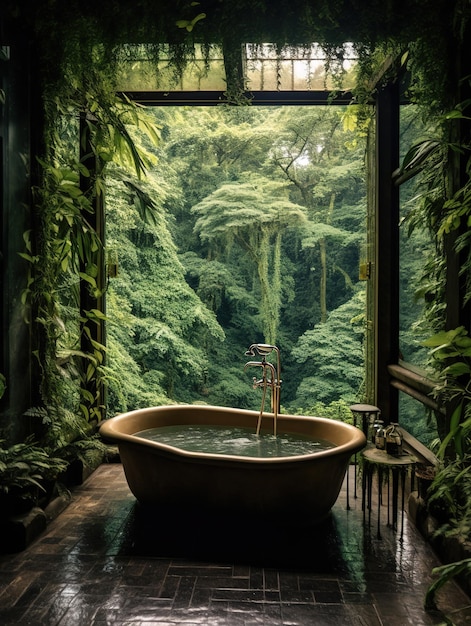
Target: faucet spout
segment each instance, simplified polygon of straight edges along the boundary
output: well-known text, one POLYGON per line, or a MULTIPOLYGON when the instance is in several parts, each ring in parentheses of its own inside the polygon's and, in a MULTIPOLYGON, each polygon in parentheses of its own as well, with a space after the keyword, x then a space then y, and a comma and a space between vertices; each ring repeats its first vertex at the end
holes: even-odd
POLYGON ((263 367, 263 363, 258 361, 250 361, 246 363, 244 367, 244 371, 249 367, 263 367))

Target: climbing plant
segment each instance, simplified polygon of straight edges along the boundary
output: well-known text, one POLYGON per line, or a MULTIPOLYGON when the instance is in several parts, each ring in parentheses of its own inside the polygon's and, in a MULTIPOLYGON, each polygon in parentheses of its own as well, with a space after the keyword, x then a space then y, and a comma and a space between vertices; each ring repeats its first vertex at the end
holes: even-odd
MULTIPOLYGON (((104 256, 104 240, 95 220, 105 189, 105 179, 108 163, 117 162, 139 178, 145 170, 149 156, 132 135, 132 127, 137 132, 145 131, 152 141, 158 141, 158 130, 142 109, 122 96, 116 96, 113 90, 105 91, 101 82, 93 90, 89 84, 82 85, 74 74, 75 98, 48 100, 46 110, 48 118, 55 121, 46 134, 45 153, 38 161, 41 171, 41 184, 34 189, 36 226, 34 239, 29 231, 25 233, 25 251, 20 254, 29 262, 28 282, 22 296, 23 303, 29 308, 36 341, 34 352, 40 373, 39 403, 49 408, 46 414, 37 411, 30 414, 41 418, 47 432, 60 426, 61 419, 71 425, 71 416, 78 410, 85 423, 101 419, 104 414, 103 384, 105 380, 105 346, 94 330, 105 318, 99 301, 106 286, 99 278, 99 266, 104 256), (87 295, 85 308, 83 300, 83 289, 87 295)), ((79 429, 76 423, 71 436, 79 429)))
POLYGON ((138 11, 133 4, 103 1, 99 3, 81 0, 71 0, 66 4, 40 0, 32 5, 28 0, 4 0, 3 15, 13 32, 29 32, 33 34, 41 53, 38 61, 44 86, 53 86, 56 93, 66 97, 73 85, 64 73, 66 68, 85 77, 92 67, 101 67, 109 80, 118 61, 123 58, 123 45, 138 44, 146 48, 158 72, 158 62, 164 60, 177 77, 195 56, 195 45, 201 46, 205 60, 209 62, 212 44, 221 45, 226 60, 227 88, 233 92, 245 87, 240 52, 242 42, 257 45, 274 43, 281 61, 283 46, 306 46, 306 53, 313 42, 318 42, 325 52, 325 63, 331 75, 342 70, 339 61, 345 54, 345 42, 351 42, 360 57, 361 77, 357 90, 367 97, 376 86, 385 58, 410 52, 407 61, 411 74, 411 85, 415 99, 422 99, 438 109, 447 98, 457 77, 446 71, 449 54, 453 54, 463 35, 470 12, 469 4, 464 0, 449 2, 438 0, 424 10, 423 1, 414 0, 399 8, 394 1, 386 6, 378 0, 362 3, 350 0, 278 0, 274 3, 269 0, 220 2, 212 0, 166 2, 162 0, 141 0, 138 11))

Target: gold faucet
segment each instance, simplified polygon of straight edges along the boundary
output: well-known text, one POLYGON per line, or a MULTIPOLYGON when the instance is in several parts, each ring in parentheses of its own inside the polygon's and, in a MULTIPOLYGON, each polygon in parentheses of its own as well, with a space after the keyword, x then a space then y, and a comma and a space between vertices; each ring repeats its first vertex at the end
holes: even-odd
POLYGON ((246 356, 253 356, 258 355, 262 357, 262 361, 248 361, 244 367, 244 372, 247 367, 262 367, 262 377, 259 379, 253 376, 253 388, 262 387, 262 402, 257 425, 256 434, 260 434, 261 423, 264 411, 267 388, 270 387, 271 391, 271 411, 274 417, 274 435, 276 438, 277 432, 277 418, 280 407, 280 393, 281 381, 280 374, 281 370, 280 361, 280 353, 278 347, 267 344, 252 344, 246 352, 246 356), (277 368, 265 358, 274 350, 277 355, 277 368), (267 370, 270 371, 271 377, 267 377, 267 370))

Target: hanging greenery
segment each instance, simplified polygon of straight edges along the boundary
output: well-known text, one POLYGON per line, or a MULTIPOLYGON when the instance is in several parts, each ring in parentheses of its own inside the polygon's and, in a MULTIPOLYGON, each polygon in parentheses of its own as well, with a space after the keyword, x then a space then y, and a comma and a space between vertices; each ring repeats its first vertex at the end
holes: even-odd
POLYGON ((201 45, 208 61, 211 43, 221 45, 224 51, 229 91, 244 89, 240 49, 242 43, 258 44, 273 43, 279 51, 285 46, 303 46, 316 42, 325 50, 327 66, 333 71, 344 52, 344 44, 351 41, 359 56, 362 76, 371 81, 377 71, 376 50, 383 57, 409 50, 408 68, 411 72, 411 87, 415 98, 427 99, 428 105, 441 105, 459 78, 450 74, 448 60, 459 47, 471 10, 466 0, 457 0, 451 3, 441 0, 426 5, 420 0, 413 0, 407 4, 391 2, 386 5, 378 0, 363 2, 356 0, 256 0, 202 0, 193 3, 186 0, 164 1, 142 0, 132 3, 118 3, 110 1, 71 0, 66 3, 39 0, 32 4, 26 0, 4 0, 3 15, 11 33, 27 33, 28 38, 32 37, 41 54, 37 59, 44 89, 49 88, 66 100, 74 86, 69 76, 96 77, 96 70, 101 70, 101 82, 113 82, 114 70, 123 52, 123 44, 143 44, 156 61, 164 54, 177 75, 195 55, 195 44, 201 45))
POLYGON ((22 295, 23 304, 30 309, 36 344, 34 351, 40 371, 40 401, 44 408, 31 411, 29 415, 40 419, 41 427, 34 429, 49 447, 54 445, 49 436, 51 432, 60 433, 68 432, 70 439, 85 434, 85 424, 102 419, 104 412, 103 386, 106 382, 104 365, 106 348, 94 331, 105 318, 99 302, 106 287, 99 279, 100 256, 104 255, 104 242, 94 223, 99 202, 104 193, 107 163, 116 162, 139 177, 148 165, 146 151, 137 148, 131 129, 144 130, 154 142, 158 142, 158 132, 144 110, 106 88, 107 81, 101 81, 92 70, 87 76, 70 75, 70 98, 49 98, 45 104, 46 115, 52 124, 47 127, 44 157, 37 159, 42 171, 41 184, 35 188, 35 231, 25 233, 25 251, 21 254, 29 263, 29 274, 26 288, 22 295), (80 293, 85 288, 88 294, 88 307, 84 308, 80 293), (83 421, 82 426, 74 415, 78 410, 83 421), (77 140, 81 134, 80 151, 77 140))

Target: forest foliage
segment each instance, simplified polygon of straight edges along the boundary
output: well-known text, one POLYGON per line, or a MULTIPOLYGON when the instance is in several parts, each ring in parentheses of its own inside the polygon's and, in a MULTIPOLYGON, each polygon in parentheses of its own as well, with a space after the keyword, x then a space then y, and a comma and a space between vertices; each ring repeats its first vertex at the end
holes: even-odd
POLYGON ((344 124, 345 107, 220 107, 204 108, 157 108, 150 111, 160 131, 159 145, 152 145, 144 135, 135 137, 154 158, 145 180, 133 181, 116 166, 109 172, 107 195, 107 253, 118 260, 118 276, 109 279, 107 300, 109 392, 108 403, 110 413, 166 402, 196 402, 258 408, 260 400, 243 368, 245 348, 253 342, 275 343, 281 348, 283 373, 282 406, 289 411, 309 411, 340 402, 346 405, 362 398, 364 371, 365 288, 358 278, 359 253, 366 236, 365 141, 344 124))

